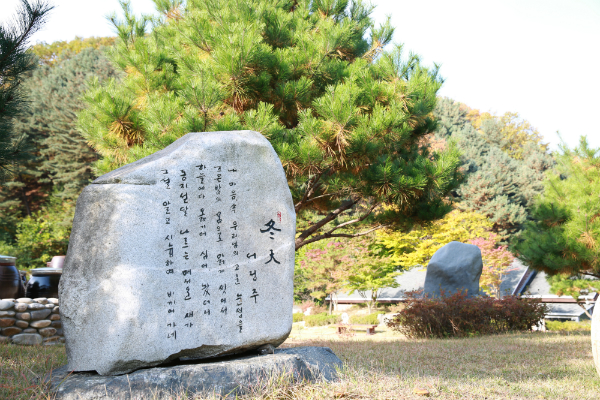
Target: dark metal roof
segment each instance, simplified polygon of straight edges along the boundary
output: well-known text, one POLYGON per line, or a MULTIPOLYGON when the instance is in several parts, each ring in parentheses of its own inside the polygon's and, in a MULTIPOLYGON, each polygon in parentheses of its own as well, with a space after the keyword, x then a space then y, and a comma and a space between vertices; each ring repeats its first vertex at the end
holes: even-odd
MULTIPOLYGON (((547 314, 546 313, 546 318, 588 318, 585 313, 582 307, 574 303, 567 304, 555 303, 547 303, 549 310, 547 314)), ((591 315, 591 311, 594 307, 594 303, 588 304, 582 304, 591 315)))
MULTIPOLYGON (((510 268, 512 270, 504 276, 501 286, 501 293, 539 298, 549 306, 548 318, 568 318, 583 317, 584 311, 571 296, 558 296, 550 293, 550 285, 547 281, 545 273, 531 270, 519 260, 515 259, 510 268)), ((379 302, 398 302, 406 299, 405 292, 423 290, 426 274, 426 268, 417 266, 397 276, 396 281, 401 285, 397 288, 383 288, 378 297, 379 302)), ((339 303, 361 303, 366 301, 357 291, 353 293, 341 293, 336 296, 339 303)), ((593 309, 598 293, 591 293, 587 296, 579 298, 581 302, 587 300, 586 308, 588 312, 593 309)), ((366 295, 370 297, 370 291, 366 295)))
POLYGON ((516 258, 508 269, 510 271, 506 273, 502 280, 500 287, 500 292, 504 295, 512 295, 516 294, 519 288, 519 284, 524 280, 528 271, 528 267, 519 260, 516 258))
MULTIPOLYGON (((410 291, 421 290, 424 288, 426 269, 420 265, 402 273, 396 277, 396 281, 401 285, 397 288, 386 288, 382 289, 378 297, 378 300, 383 302, 388 301, 400 301, 406 298, 405 293, 410 291)), ((342 303, 346 302, 349 303, 364 302, 364 300, 357 291, 351 294, 347 293, 341 293, 337 295, 338 302, 342 303)), ((366 295, 370 297, 370 292, 366 295)))

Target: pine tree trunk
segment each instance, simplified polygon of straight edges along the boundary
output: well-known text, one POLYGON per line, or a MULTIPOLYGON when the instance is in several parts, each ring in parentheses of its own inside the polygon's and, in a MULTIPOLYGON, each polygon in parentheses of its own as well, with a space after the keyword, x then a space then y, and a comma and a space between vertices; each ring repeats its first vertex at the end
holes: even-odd
POLYGON ((22 195, 24 204, 26 209, 27 216, 31 216, 31 212, 28 200, 25 189, 26 184, 25 183, 21 175, 19 175, 19 180, 23 185, 21 188, 22 195))

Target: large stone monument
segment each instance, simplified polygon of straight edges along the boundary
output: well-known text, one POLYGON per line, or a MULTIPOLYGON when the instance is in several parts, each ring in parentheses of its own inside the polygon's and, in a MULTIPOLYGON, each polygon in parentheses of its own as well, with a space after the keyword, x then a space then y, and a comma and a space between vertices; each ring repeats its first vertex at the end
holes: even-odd
POLYGON ((467 296, 474 296, 479 294, 479 282, 483 266, 481 252, 477 246, 453 241, 436 251, 428 264, 424 286, 424 295, 431 297, 439 297, 442 290, 446 296, 460 291, 466 291, 467 296))
POLYGON ((203 358, 239 353, 268 344, 278 346, 288 337, 292 324, 295 220, 294 206, 282 165, 267 139, 253 131, 190 133, 159 152, 102 176, 84 189, 78 200, 69 247, 60 286, 61 313, 70 371, 95 371, 103 375, 116 375, 186 357, 203 358))

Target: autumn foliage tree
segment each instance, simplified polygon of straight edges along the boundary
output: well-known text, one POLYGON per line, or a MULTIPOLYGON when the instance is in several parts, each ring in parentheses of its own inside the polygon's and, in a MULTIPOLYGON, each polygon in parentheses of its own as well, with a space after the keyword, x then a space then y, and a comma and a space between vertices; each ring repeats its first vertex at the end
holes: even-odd
POLYGON ((330 313, 336 301, 336 294, 346 286, 348 282, 348 273, 352 261, 343 243, 335 241, 331 241, 319 246, 305 251, 303 259, 299 263, 304 280, 304 286, 315 300, 324 301, 328 295, 330 299, 329 309, 330 313))
POLYGON ((386 251, 371 240, 364 239, 360 240, 355 239, 346 244, 347 252, 350 256, 351 260, 347 274, 347 282, 344 288, 351 294, 356 291, 367 303, 369 314, 371 313, 383 288, 394 288, 400 286, 395 278, 400 274, 398 266, 392 262, 391 258, 386 251))
POLYGON ((402 269, 408 269, 417 265, 426 266, 435 252, 445 245, 453 241, 466 243, 470 240, 487 235, 493 224, 483 215, 472 212, 463 212, 456 210, 448 214, 444 218, 428 223, 416 225, 408 232, 386 230, 377 232, 376 237, 377 245, 382 247, 389 254, 391 261, 402 269))
POLYGON ((92 48, 98 50, 114 45, 116 37, 96 37, 82 38, 77 36, 72 41, 57 41, 50 43, 38 43, 31 47, 31 52, 35 54, 38 58, 38 62, 43 65, 54 66, 62 60, 69 58, 71 58, 86 49, 92 48))
POLYGON ((481 251, 483 264, 483 268, 480 280, 480 288, 487 294, 499 299, 503 297, 500 288, 503 278, 507 273, 515 270, 509 268, 513 261, 514 257, 506 245, 499 245, 499 236, 491 232, 487 237, 475 238, 468 243, 478 246, 481 251))
POLYGON ((469 109, 466 116, 476 130, 485 135, 486 133, 482 128, 484 121, 497 121, 501 127, 500 132, 504 140, 501 145, 501 150, 514 159, 523 160, 533 148, 537 147, 542 151, 548 150, 548 145, 542 142, 543 138, 537 129, 528 121, 521 119, 519 114, 515 112, 507 112, 501 116, 496 116, 486 112, 481 113, 478 109, 469 109))
POLYGON ((127 2, 123 2, 124 18, 111 17, 119 36, 110 57, 125 75, 122 82, 94 83, 84 96, 88 108, 79 114, 80 129, 102 158, 94 166, 98 174, 107 172, 160 150, 189 132, 220 131, 251 129, 259 132, 269 139, 282 161, 300 221, 306 212, 317 211, 318 217, 307 225, 296 237, 296 249, 322 239, 359 236, 386 225, 439 218, 450 210, 443 200, 458 183, 458 153, 452 148, 435 154, 421 139, 437 127, 432 113, 442 81, 436 68, 425 68, 417 55, 403 53, 401 46, 393 46, 388 52, 383 48, 391 42, 393 30, 388 22, 376 27, 371 18, 373 8, 361 0, 237 0, 189 0, 183 6, 180 0, 156 0, 159 17, 154 18, 151 31, 148 16, 134 17, 127 2))

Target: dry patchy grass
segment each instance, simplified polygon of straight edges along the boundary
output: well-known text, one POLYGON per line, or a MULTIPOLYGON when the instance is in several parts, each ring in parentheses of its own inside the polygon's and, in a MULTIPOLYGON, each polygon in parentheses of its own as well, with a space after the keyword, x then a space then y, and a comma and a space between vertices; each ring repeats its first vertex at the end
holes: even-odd
MULTIPOLYGON (((244 397, 268 400, 303 399, 424 399, 413 392, 415 388, 426 389, 433 399, 597 399, 600 395, 600 380, 594 368, 589 334, 545 333, 509 334, 459 339, 407 340, 399 336, 389 336, 385 331, 370 338, 359 332, 353 336, 339 337, 322 332, 319 339, 293 336, 281 347, 314 346, 328 346, 345 362, 340 381, 335 383, 313 383, 291 384, 285 376, 257 383, 252 395, 244 397)), ((45 398, 43 388, 35 384, 35 377, 65 362, 64 347, 45 348, 29 348, 1 345, 0 398, 45 398), (17 385, 14 380, 26 382, 17 385)), ((172 395, 173 400, 191 399, 195 397, 181 393, 172 395)))
MULTIPOLYGON (((322 396, 306 395, 300 391, 295 398, 310 399, 352 398, 361 399, 404 399, 423 398, 412 393, 415 388, 428 389, 431 398, 451 399, 597 399, 600 395, 600 381, 593 364, 589 334, 528 333, 524 334, 508 334, 461 339, 405 340, 373 341, 357 335, 345 341, 335 340, 287 341, 286 345, 296 346, 301 345, 328 346, 346 363, 341 382, 335 384, 321 385, 322 396)), ((313 389, 308 385, 305 390, 311 393, 313 389)))
POLYGON ((0 344, 0 399, 12 400, 31 399, 46 399, 47 397, 44 393, 44 388, 40 383, 40 378, 53 369, 66 364, 67 360, 64 346, 60 345, 50 346, 20 346, 4 344, 0 344))

